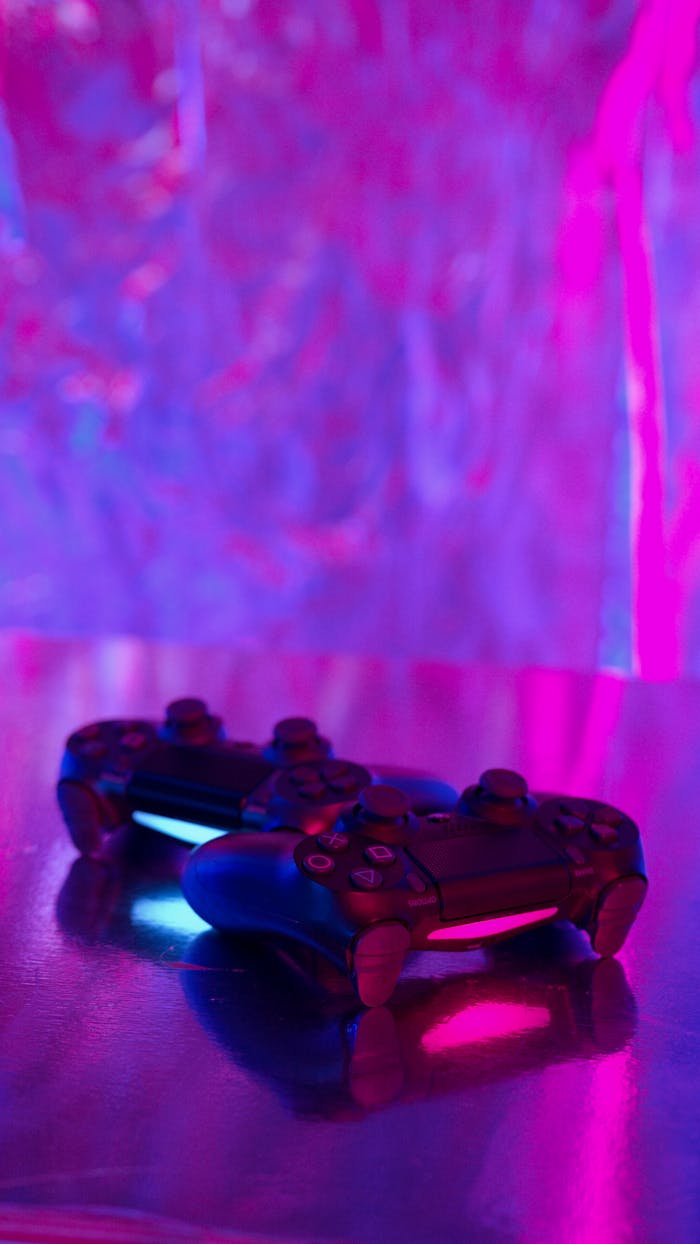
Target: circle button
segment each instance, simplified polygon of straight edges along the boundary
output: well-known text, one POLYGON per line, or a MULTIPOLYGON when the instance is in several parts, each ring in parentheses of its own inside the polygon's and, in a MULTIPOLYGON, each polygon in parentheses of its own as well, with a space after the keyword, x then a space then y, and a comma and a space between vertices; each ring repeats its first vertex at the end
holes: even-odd
POLYGON ((304 857, 302 862, 305 870, 313 875, 318 875, 327 874, 333 871, 335 867, 335 861, 329 856, 318 853, 314 853, 304 857))

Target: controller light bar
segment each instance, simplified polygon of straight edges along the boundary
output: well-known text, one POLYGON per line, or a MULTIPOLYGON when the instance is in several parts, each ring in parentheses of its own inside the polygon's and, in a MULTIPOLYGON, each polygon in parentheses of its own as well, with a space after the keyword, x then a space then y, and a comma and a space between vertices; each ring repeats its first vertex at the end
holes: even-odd
POLYGON ((524 928, 555 916, 559 910, 556 906, 524 912, 464 922, 437 929, 427 935, 427 941, 444 941, 475 940, 524 928))
POLYGON ((162 815, 137 810, 132 813, 132 819, 137 823, 151 829, 194 846, 211 840, 226 835, 228 831, 192 822, 177 819, 162 815))

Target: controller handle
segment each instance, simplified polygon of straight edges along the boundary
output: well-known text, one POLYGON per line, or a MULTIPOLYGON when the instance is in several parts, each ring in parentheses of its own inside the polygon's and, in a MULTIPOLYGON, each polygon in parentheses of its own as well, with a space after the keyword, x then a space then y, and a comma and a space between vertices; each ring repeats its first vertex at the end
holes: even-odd
POLYGON ((367 1006, 381 1005, 393 994, 410 942, 409 929, 398 919, 367 921, 372 895, 357 893, 355 908, 337 903, 335 894, 302 874, 294 860, 294 849, 301 839, 298 833, 280 830, 272 834, 238 833, 233 840, 220 839, 196 849, 190 857, 182 879, 183 894, 198 915, 219 930, 229 933, 287 936, 319 950, 353 979, 360 999, 367 1006))

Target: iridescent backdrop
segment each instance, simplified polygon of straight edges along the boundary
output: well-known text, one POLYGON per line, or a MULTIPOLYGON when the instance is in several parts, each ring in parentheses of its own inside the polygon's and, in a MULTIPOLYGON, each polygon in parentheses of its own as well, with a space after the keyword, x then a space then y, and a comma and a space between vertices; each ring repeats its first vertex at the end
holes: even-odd
POLYGON ((5 72, 0 128, 0 497, 0 624, 58 633, 124 633, 251 646, 623 670, 654 678, 700 672, 700 359, 697 0, 40 0, 3 0, 5 72))

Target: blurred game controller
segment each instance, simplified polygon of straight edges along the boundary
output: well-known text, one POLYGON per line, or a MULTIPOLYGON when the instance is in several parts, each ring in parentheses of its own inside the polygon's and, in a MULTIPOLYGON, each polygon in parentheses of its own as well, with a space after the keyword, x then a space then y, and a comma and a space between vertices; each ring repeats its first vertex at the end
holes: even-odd
POLYGON ((227 740, 220 717, 211 714, 200 699, 180 699, 169 704, 163 721, 115 720, 89 724, 69 735, 61 766, 57 793, 60 807, 75 845, 82 854, 100 856, 117 828, 132 822, 193 845, 235 830, 291 828, 316 836, 333 825, 343 810, 355 803, 362 790, 373 782, 391 781, 401 788, 414 812, 430 811, 451 806, 456 796, 454 788, 427 774, 385 766, 367 766, 335 757, 330 742, 320 735, 314 722, 305 718, 287 718, 277 722, 266 745, 227 740))

